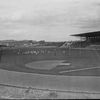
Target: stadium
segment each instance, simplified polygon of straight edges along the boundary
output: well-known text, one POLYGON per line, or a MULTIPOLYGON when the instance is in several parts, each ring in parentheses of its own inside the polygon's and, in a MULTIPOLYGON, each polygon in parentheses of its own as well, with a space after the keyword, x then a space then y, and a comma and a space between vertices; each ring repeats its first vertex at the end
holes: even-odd
POLYGON ((92 75, 100 75, 98 66, 100 65, 100 52, 99 48, 100 40, 100 36, 99 32, 88 32, 90 33, 76 34, 71 36, 76 36, 81 38, 81 40, 80 41, 72 42, 69 47, 66 48, 66 46, 64 47, 41 47, 25 47, 15 48, 1 49, 1 57, 0 57, 2 68, 6 69, 11 70, 20 71, 25 71, 30 73, 34 72, 35 73, 49 74, 66 75, 74 75, 72 76, 81 75, 87 75, 85 76, 92 75), (12 66, 18 66, 16 67, 11 67, 12 66), (49 68, 45 67, 47 66, 51 68, 49 68), (39 64, 41 65, 39 68, 39 64), (9 69, 9 65, 11 68, 9 69), (46 66, 43 68, 41 67, 46 66), (46 65, 44 64, 47 63, 46 65), (33 63, 33 68, 32 66, 33 63), (29 63, 29 67, 28 65, 29 63))
POLYGON ((100 74, 100 32, 98 31, 96 32, 92 32, 79 34, 75 34, 72 36, 76 36, 81 38, 81 40, 72 42, 67 48, 66 44, 64 47, 64 45, 60 47, 32 47, 8 48, 1 48, 0 53, 0 68, 4 71, 0 72, 4 77, 4 79, 1 79, 0 82, 2 83, 18 85, 18 84, 22 85, 35 87, 40 88, 46 88, 58 90, 72 91, 72 90, 76 91, 93 92, 100 92, 100 85, 99 87, 100 82, 99 78, 100 74), (6 70, 9 72, 4 72, 6 70), (7 76, 11 75, 10 76, 10 77, 7 76))

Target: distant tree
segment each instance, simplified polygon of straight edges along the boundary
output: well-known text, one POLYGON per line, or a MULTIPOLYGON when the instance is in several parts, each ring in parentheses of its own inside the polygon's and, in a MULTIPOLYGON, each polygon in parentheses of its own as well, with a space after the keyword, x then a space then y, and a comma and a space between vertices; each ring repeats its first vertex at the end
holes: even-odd
POLYGON ((39 41, 40 44, 44 44, 45 42, 45 40, 43 40, 39 41))

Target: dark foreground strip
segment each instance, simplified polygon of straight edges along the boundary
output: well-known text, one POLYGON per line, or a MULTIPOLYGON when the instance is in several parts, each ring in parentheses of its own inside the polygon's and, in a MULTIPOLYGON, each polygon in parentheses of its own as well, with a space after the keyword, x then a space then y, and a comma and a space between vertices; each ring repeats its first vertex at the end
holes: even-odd
POLYGON ((31 89, 44 91, 48 91, 55 92, 53 91, 58 92, 63 92, 67 93, 65 92, 74 93, 79 93, 82 94, 80 93, 89 94, 100 94, 100 92, 95 92, 83 91, 77 91, 69 90, 63 91, 65 90, 59 90, 47 89, 42 89, 36 88, 25 86, 18 86, 7 84, 1 84, 0 82, 0 86, 3 86, 17 88, 26 89, 30 89, 31 91, 31 89))

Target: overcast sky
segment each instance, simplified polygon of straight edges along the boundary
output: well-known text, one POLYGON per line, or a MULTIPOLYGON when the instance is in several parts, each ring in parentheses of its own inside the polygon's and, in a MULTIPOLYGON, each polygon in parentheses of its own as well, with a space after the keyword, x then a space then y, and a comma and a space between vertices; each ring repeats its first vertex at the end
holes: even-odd
POLYGON ((24 39, 42 40, 51 41, 65 41, 74 39, 75 38, 69 37, 69 35, 77 33, 81 33, 85 32, 94 31, 100 30, 100 0, 0 0, 0 39, 24 39))

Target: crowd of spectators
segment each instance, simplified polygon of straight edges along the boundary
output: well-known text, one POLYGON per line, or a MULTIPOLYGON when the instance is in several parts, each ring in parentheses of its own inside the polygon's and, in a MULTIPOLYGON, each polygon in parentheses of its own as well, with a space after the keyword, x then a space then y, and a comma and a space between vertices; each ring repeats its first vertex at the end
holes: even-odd
POLYGON ((84 48, 88 46, 90 44, 88 42, 84 41, 69 41, 65 43, 62 47, 71 48, 84 48))
MULTIPOLYGON (((56 57, 57 54, 61 54, 65 55, 67 51, 65 50, 67 49, 60 50, 56 48, 54 49, 37 49, 39 48, 35 49, 34 48, 27 50, 29 49, 23 49, 25 50, 18 48, 20 49, 12 50, 12 53, 10 50, 11 55, 13 52, 13 54, 24 55, 29 55, 27 54, 32 55, 55 55, 56 57)), ((7 53, 8 53, 8 52, 7 51, 7 53)))
POLYGON ((73 41, 71 45, 69 45, 73 48, 84 48, 88 46, 90 44, 88 42, 84 41, 73 41))

